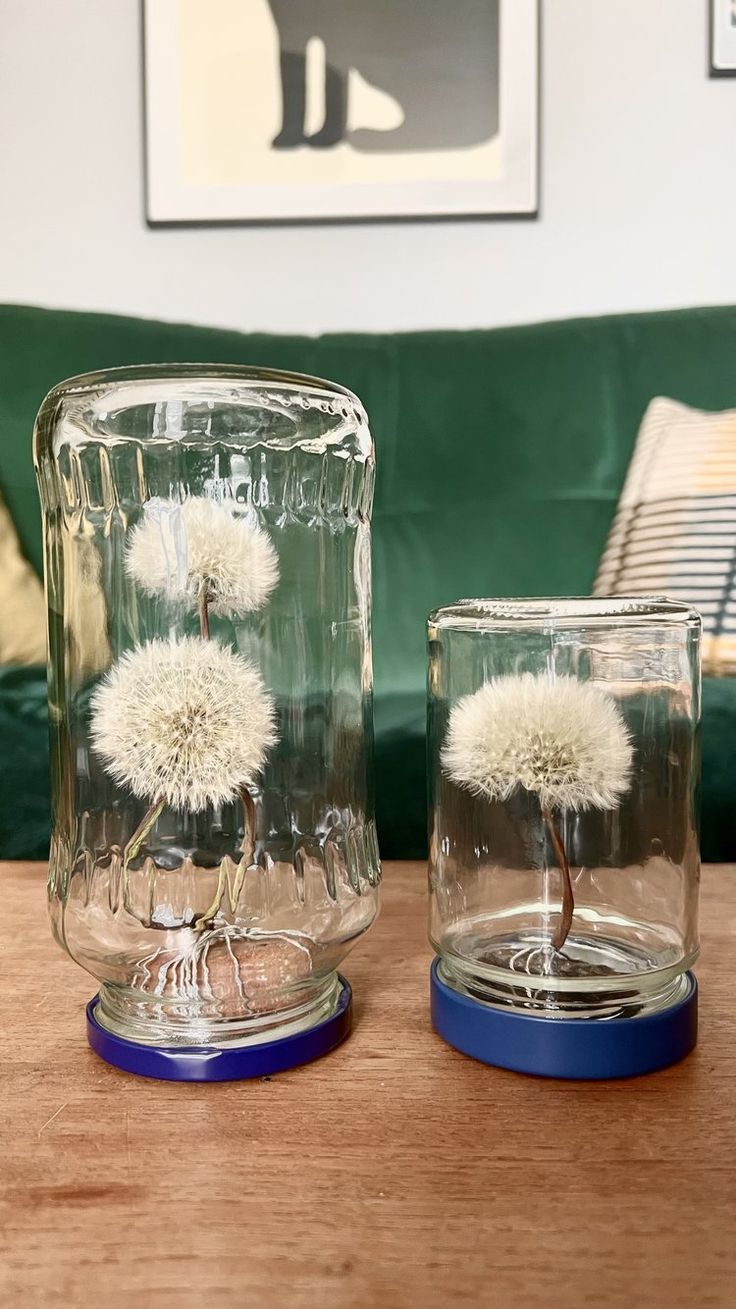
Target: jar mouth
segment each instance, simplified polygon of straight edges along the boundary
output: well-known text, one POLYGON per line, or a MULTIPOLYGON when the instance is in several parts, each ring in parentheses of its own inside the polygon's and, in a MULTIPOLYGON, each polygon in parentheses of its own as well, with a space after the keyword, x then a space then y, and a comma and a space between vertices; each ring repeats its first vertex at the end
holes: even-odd
POLYGON ((55 385, 46 398, 45 403, 68 396, 104 391, 109 387, 140 383, 143 387, 147 382, 151 387, 151 398, 156 399, 159 386, 175 380, 178 386, 188 381, 195 385, 232 381, 244 387, 259 389, 266 386, 294 392, 318 392, 327 396, 348 398, 353 404, 360 404, 354 393, 340 384, 309 374, 257 366, 224 363, 182 362, 172 363, 162 362, 146 364, 117 366, 71 376, 55 385))
POLYGON ((36 421, 35 448, 37 460, 53 439, 53 450, 128 441, 227 446, 236 451, 259 446, 285 450, 300 447, 320 454, 340 446, 363 462, 371 458, 373 449, 366 414, 357 396, 338 384, 305 374, 243 365, 184 363, 127 366, 82 374, 59 383, 44 399, 36 421))
POLYGON ((429 615, 428 624, 431 636, 432 629, 488 630, 523 627, 542 630, 584 626, 607 626, 613 623, 626 626, 648 626, 654 623, 685 625, 697 630, 701 628, 701 616, 693 606, 660 595, 623 595, 610 597, 577 596, 573 597, 467 598, 436 609, 429 615))

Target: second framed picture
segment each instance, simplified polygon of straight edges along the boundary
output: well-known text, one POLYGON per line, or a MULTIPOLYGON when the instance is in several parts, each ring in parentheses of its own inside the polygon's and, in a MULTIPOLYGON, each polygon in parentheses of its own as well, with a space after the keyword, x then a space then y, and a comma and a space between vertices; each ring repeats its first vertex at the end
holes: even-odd
POLYGON ((534 215, 537 205, 539 0, 420 0, 207 0, 144 0, 147 173, 147 210, 149 222, 230 222, 515 214, 534 215))
POLYGON ((710 22, 711 32, 711 71, 713 76, 736 76, 736 0, 710 0, 711 8, 710 22))

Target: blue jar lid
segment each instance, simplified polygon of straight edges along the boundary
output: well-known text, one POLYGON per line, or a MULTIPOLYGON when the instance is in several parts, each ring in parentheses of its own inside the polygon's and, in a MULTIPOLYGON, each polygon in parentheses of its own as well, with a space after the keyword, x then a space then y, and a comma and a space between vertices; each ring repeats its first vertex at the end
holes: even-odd
POLYGON ((262 1043, 239 1046, 154 1046, 129 1040, 110 1031, 98 1022, 95 1013, 100 996, 94 997, 87 1006, 86 1014, 88 1042, 93 1051, 107 1062, 125 1071, 146 1077, 172 1081, 225 1081, 250 1079, 274 1074, 311 1061, 329 1052, 349 1035, 352 1024, 352 990, 347 980, 339 974, 341 990, 335 1012, 322 1022, 310 1028, 262 1043))
POLYGON ((450 987, 440 976, 436 957, 431 968, 431 1017, 435 1031, 452 1047, 482 1062, 526 1074, 563 1079, 592 1080, 630 1077, 655 1071, 681 1060, 695 1047, 697 1037, 698 989, 693 973, 687 973, 688 989, 684 997, 666 1010, 638 1017, 600 1020, 552 1018, 494 1006, 472 998, 450 987))

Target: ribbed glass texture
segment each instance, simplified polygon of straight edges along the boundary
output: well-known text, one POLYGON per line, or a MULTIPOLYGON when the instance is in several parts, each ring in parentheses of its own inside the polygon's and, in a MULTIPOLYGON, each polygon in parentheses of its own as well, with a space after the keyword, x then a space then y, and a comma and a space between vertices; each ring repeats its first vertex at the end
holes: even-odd
POLYGON ((608 1018, 654 1012, 681 997, 684 973, 697 957, 700 617, 686 606, 658 598, 562 600, 468 600, 432 613, 429 622, 430 930, 445 981, 488 1003, 556 1017, 608 1018), (466 700, 484 686, 505 688, 502 708, 491 691, 480 754, 468 759, 482 704, 466 700), (451 711, 466 704, 465 737, 453 739, 451 711), (584 747, 592 763, 576 777, 575 762, 584 747), (572 903, 565 901, 564 862, 568 865, 572 903), (567 697, 562 715, 555 698, 560 689, 567 697), (476 786, 462 777, 463 767, 474 771, 476 786), (536 787, 541 777, 550 788, 545 794, 536 787), (561 776, 567 791, 554 791, 561 776))
POLYGON ((66 951, 102 983, 99 1020, 140 1041, 235 1041, 265 1039, 325 1018, 337 999, 336 966, 377 914, 380 872, 372 802, 372 708, 370 530, 375 455, 364 412, 354 395, 316 379, 233 367, 165 366, 86 375, 60 385, 45 399, 36 424, 35 454, 45 524, 54 818, 49 891, 54 932, 66 951), (156 640, 211 640, 249 661, 274 703, 278 738, 245 795, 197 808, 166 803, 147 826, 152 800, 114 777, 94 742, 95 690, 125 654, 156 640), (204 615, 179 586, 146 587, 130 568, 131 539, 146 517, 170 524, 159 545, 172 579, 186 579, 193 555, 183 509, 205 499, 266 532, 277 557, 278 582, 259 606, 246 612, 211 604, 204 615))

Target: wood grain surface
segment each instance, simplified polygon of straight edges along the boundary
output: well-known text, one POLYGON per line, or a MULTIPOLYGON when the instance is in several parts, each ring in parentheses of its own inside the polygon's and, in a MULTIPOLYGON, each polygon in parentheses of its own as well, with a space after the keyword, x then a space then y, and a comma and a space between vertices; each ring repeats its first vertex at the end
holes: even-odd
POLYGON ((446 1309, 450 1306, 539 1309, 690 1309, 736 1305, 736 1020, 734 1008, 736 868, 706 868, 702 890, 701 1045, 683 1065, 649 1077, 620 1083, 572 1084, 530 1079, 479 1065, 444 1046, 428 1022, 424 866, 387 865, 384 914, 345 967, 356 991, 357 1029, 344 1046, 320 1062, 264 1081, 215 1085, 174 1085, 126 1076, 98 1060, 85 1045, 83 1009, 94 983, 57 950, 47 927, 43 867, 7 863, 1 866, 3 917, 0 1094, 0 1305, 5 1306, 257 1307, 261 1309, 446 1309))

